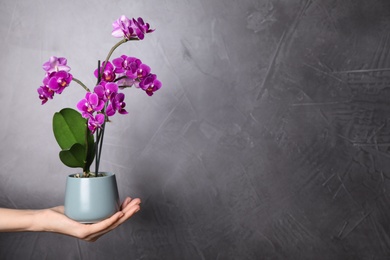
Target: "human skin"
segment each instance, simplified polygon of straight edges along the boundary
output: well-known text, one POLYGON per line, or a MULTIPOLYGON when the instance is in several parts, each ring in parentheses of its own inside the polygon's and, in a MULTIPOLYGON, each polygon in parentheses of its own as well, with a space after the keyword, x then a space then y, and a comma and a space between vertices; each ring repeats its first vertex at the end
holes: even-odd
POLYGON ((26 231, 49 232, 53 232, 78 238, 86 241, 93 242, 95 241, 103 235, 119 226, 140 210, 140 198, 132 199, 128 196, 123 202, 121 206, 121 210, 110 217, 100 222, 93 224, 81 224, 67 217, 64 213, 64 206, 59 206, 51 208, 34 210, 24 209, 16 209, 0 208, 0 232, 17 232, 26 231))

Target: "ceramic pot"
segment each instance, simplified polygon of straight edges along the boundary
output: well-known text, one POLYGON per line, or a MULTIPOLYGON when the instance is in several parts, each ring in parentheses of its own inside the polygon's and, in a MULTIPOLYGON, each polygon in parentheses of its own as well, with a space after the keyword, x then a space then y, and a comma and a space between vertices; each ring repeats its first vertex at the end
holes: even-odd
POLYGON ((120 202, 115 174, 104 172, 100 172, 105 176, 86 178, 75 178, 75 174, 69 175, 67 178, 65 196, 65 215, 72 219, 82 223, 96 223, 109 217, 120 209, 120 202))

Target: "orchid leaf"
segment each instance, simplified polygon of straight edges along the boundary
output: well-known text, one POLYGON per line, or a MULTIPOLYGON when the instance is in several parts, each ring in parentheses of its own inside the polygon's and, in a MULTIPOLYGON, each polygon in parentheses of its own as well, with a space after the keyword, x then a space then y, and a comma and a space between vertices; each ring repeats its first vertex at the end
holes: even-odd
POLYGON ((94 138, 87 126, 87 120, 81 116, 79 112, 70 108, 64 108, 59 112, 55 113, 53 119, 53 130, 55 138, 62 150, 60 153, 60 159, 66 166, 73 167, 81 167, 85 171, 89 171, 89 168, 93 161, 95 152, 94 138))
POLYGON ((70 147, 72 148, 66 150, 62 150, 59 154, 60 159, 66 166, 74 168, 79 167, 83 168, 85 164, 84 157, 85 159, 85 149, 81 144, 77 143, 70 147))
POLYGON ((76 143, 85 144, 86 128, 87 128, 86 123, 86 119, 82 117, 80 113, 74 109, 68 108, 64 108, 59 112, 55 113, 53 119, 53 129, 54 135, 60 147, 64 150, 68 149, 76 143))

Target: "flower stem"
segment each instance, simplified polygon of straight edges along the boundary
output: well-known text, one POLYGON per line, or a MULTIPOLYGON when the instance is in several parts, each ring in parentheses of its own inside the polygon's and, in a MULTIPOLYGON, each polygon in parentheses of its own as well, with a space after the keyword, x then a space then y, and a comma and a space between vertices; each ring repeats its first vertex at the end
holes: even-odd
MULTIPOLYGON (((88 127, 85 127, 85 145, 86 147, 85 158, 89 157, 88 156, 88 149, 91 149, 88 146, 88 127)), ((83 172, 85 174, 90 171, 89 168, 90 167, 86 165, 89 163, 84 163, 83 172)), ((84 160, 87 161, 87 159, 84 160)))
MULTIPOLYGON (((95 152, 95 177, 99 176, 98 175, 100 160, 99 143, 101 134, 99 129, 97 129, 96 134, 95 152)), ((98 61, 98 72, 100 72, 101 65, 101 61, 99 59, 98 61)), ((101 80, 101 75, 102 74, 98 73, 98 83, 96 84, 99 84, 101 80)), ((104 126, 103 124, 103 128, 104 130, 104 126)))
POLYGON ((122 76, 120 77, 115 79, 114 82, 116 82, 122 79, 126 79, 128 77, 126 76, 122 76))
MULTIPOLYGON (((98 177, 100 160, 103 144, 104 135, 106 122, 107 122, 108 118, 106 114, 107 102, 102 112, 105 116, 105 120, 103 124, 101 129, 97 129, 96 133, 95 152, 95 177, 98 177)), ((115 50, 117 48, 122 44, 128 41, 133 40, 139 40, 138 38, 134 38, 126 39, 128 38, 123 38, 111 48, 103 64, 102 63, 103 67, 101 69, 100 59, 98 62, 98 72, 97 85, 99 84, 102 78, 103 73, 108 62, 108 61, 115 50)), ((81 85, 87 90, 86 86, 76 79, 72 78, 74 80, 81 85)))
POLYGON ((90 92, 89 88, 85 85, 79 80, 73 77, 72 80, 79 84, 81 86, 88 92, 90 92))
POLYGON ((99 169, 100 160, 101 156, 103 141, 105 129, 105 126, 106 122, 104 122, 102 128, 99 132, 99 142, 96 143, 96 156, 97 154, 96 163, 95 176, 98 177, 99 169))
POLYGON ((100 132, 100 131, 99 128, 96 132, 96 136, 95 151, 95 157, 96 155, 95 162, 95 177, 99 176, 98 175, 100 159, 99 148, 98 150, 100 135, 101 137, 100 132))
MULTIPOLYGON (((110 50, 103 64, 103 67, 99 74, 102 75, 105 69, 107 63, 113 53, 117 47, 118 47, 122 44, 128 41, 135 40, 139 40, 138 38, 134 38, 126 39, 128 38, 123 38, 123 39, 114 45, 110 50)), ((100 82, 100 80, 98 80, 97 84, 101 83, 100 82)))

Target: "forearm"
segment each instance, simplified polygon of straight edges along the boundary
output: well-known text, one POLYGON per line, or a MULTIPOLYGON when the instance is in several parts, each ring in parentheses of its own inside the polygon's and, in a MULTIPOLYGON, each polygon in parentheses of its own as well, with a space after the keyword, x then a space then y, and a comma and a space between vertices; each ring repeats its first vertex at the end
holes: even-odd
POLYGON ((89 225, 82 224, 67 217, 64 213, 64 206, 59 206, 45 209, 35 210, 24 210, 0 208, 0 232, 34 231, 54 232, 82 239, 88 241, 96 241, 101 236, 117 227, 127 220, 135 213, 140 210, 140 198, 132 199, 128 196, 123 202, 121 206, 121 210, 117 212, 110 217, 97 223, 89 225))
POLYGON ((5 232, 28 231, 39 231, 40 227, 39 227, 37 219, 42 215, 42 210, 28 210, 10 209, 0 208, 0 232, 5 232))

